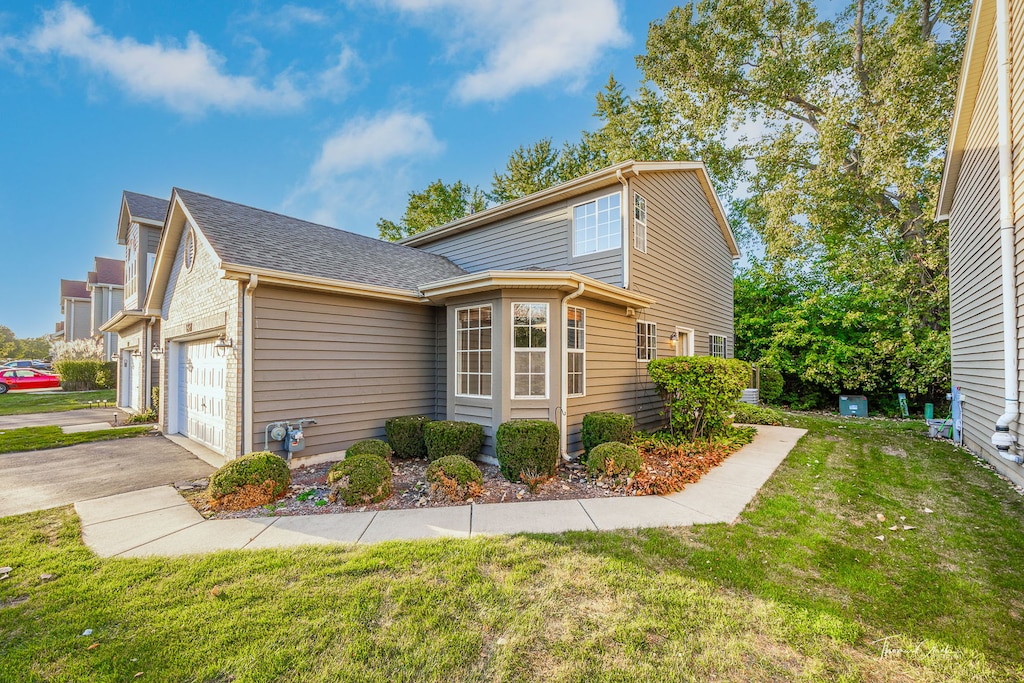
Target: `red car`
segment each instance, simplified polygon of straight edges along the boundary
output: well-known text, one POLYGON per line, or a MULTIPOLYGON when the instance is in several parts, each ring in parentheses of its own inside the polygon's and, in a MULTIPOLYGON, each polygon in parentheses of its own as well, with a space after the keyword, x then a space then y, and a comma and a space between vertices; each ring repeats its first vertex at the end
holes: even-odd
POLYGON ((0 394, 4 394, 13 389, 36 389, 60 387, 60 376, 42 372, 24 367, 23 369, 7 369, 0 371, 0 394))

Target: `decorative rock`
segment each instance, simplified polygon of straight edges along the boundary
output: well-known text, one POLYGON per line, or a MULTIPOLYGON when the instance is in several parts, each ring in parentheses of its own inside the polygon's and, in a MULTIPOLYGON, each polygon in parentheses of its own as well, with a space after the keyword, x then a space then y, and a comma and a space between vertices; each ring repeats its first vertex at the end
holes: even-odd
POLYGON ((40 575, 40 579, 43 581, 48 581, 52 580, 57 577, 56 576, 55 574, 45 573, 44 573, 40 575))
POLYGON ((0 567, 0 574, 5 574, 9 573, 13 571, 13 568, 9 566, 4 566, 6 567, 0 567))

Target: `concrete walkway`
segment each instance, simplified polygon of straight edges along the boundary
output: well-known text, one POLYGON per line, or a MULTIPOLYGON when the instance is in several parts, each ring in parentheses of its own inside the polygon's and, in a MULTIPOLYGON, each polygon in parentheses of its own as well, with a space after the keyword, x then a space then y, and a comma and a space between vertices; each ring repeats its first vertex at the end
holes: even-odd
POLYGON ((108 428, 116 421, 118 425, 123 425, 128 415, 116 407, 109 408, 88 408, 59 412, 22 414, 18 415, 0 416, 0 431, 25 427, 52 426, 59 426, 64 427, 98 423, 103 423, 103 428, 108 428))
POLYGON ((347 544, 443 537, 469 537, 526 532, 555 533, 573 530, 604 530, 733 522, 796 444, 806 430, 760 426, 755 440, 686 489, 672 495, 506 503, 247 519, 205 520, 172 487, 162 486, 74 504, 81 519, 85 543, 102 557, 172 556, 230 549, 278 548, 312 544, 347 544))

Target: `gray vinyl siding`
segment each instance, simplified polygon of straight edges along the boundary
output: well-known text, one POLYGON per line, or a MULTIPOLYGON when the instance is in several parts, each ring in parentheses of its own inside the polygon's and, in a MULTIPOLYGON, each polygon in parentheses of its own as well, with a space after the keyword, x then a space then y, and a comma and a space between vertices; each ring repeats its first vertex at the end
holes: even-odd
POLYGON ((695 171, 680 172, 643 174, 630 180, 629 203, 632 235, 632 192, 638 192, 647 201, 647 253, 636 251, 630 239, 630 289, 656 298, 656 303, 644 314, 644 319, 658 324, 659 354, 668 354, 668 337, 678 326, 694 329, 694 354, 707 356, 709 334, 724 335, 727 339, 727 355, 731 357, 734 349, 733 304, 733 257, 695 171))
POLYGON ((436 316, 434 307, 272 287, 258 287, 254 300, 253 436, 256 447, 262 447, 264 427, 271 421, 312 417, 318 422, 305 430, 307 448, 302 455, 339 451, 364 438, 383 438, 386 418, 415 413, 435 417, 437 389, 436 316))
POLYGON ((141 229, 137 269, 139 280, 138 284, 140 293, 138 301, 144 301, 147 293, 148 285, 151 275, 148 271, 149 267, 149 258, 151 254, 156 254, 162 230, 155 228, 142 226, 141 229))
POLYGON ((963 423, 965 444, 972 450, 981 453, 994 453, 989 440, 1003 407, 1003 355, 1000 272, 999 217, 999 195, 995 77, 995 39, 989 47, 961 170, 950 213, 950 319, 952 350, 952 382, 962 390, 967 400, 963 404, 963 423))
POLYGON ((66 323, 66 339, 70 341, 87 338, 91 336, 91 323, 92 309, 91 302, 87 300, 70 300, 66 303, 66 307, 71 309, 68 319, 72 324, 66 323))
POLYGON ((619 286, 623 285, 622 249, 615 249, 578 257, 572 255, 572 206, 620 191, 621 186, 616 180, 614 185, 579 197, 554 203, 539 209, 463 233, 439 239, 419 247, 426 251, 444 256, 470 273, 491 270, 512 270, 534 268, 572 271, 619 286))

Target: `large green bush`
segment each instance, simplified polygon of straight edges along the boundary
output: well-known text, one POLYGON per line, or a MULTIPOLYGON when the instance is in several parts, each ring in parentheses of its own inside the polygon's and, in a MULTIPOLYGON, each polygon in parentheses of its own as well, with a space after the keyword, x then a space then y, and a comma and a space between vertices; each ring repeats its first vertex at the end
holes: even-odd
POLYGON ((743 424, 776 425, 782 425, 782 414, 777 410, 764 406, 756 406, 738 401, 733 408, 733 422, 743 424))
POLYGON ((60 376, 62 388, 67 391, 81 391, 112 388, 116 383, 116 362, 97 360, 60 360, 53 363, 54 371, 60 376))
POLYGON ((328 474, 328 483, 332 485, 331 498, 347 505, 374 504, 388 498, 392 492, 392 470, 387 461, 378 455, 366 453, 359 455, 350 456, 330 468, 328 474))
POLYGON ((679 433, 682 437, 692 440, 714 436, 723 430, 734 405, 748 384, 751 373, 750 365, 744 361, 707 356, 699 357, 675 357, 651 361, 648 365, 648 372, 664 398, 670 419, 669 424, 673 434, 679 433))
POLYGON ((774 404, 782 394, 784 386, 784 380, 781 372, 772 367, 766 366, 760 366, 760 382, 759 399, 763 402, 769 404, 774 404))
POLYGON ((613 442, 627 443, 632 439, 634 427, 633 417, 629 415, 607 412, 594 412, 584 416, 581 429, 581 439, 584 453, 588 454, 594 448, 602 443, 613 442))
POLYGON ((470 422, 450 421, 435 421, 424 424, 424 437, 428 460, 433 461, 448 455, 460 455, 472 459, 479 455, 484 443, 484 433, 482 425, 470 422))
POLYGON ((287 463, 282 458, 271 452, 264 451, 250 453, 228 462, 216 471, 210 478, 208 492, 215 499, 237 492, 246 485, 263 486, 268 482, 272 482, 271 494, 273 498, 281 497, 290 484, 290 471, 287 463))
POLYGON ((451 500, 461 501, 479 494, 482 490, 483 476, 478 466, 464 456, 456 455, 450 455, 438 459, 432 462, 427 468, 425 477, 434 491, 439 491, 451 500))
POLYGON ((431 421, 428 417, 420 415, 394 417, 387 420, 385 424, 386 439, 393 450, 395 455, 402 458, 422 458, 427 456, 427 450, 424 435, 424 426, 431 421))
POLYGON ((632 475, 639 471, 643 463, 642 459, 636 448, 628 444, 617 442, 606 442, 595 447, 590 453, 587 460, 588 473, 594 476, 616 476, 621 474, 632 475))
POLYGON ((510 481, 524 481, 523 475, 534 476, 552 476, 556 473, 559 459, 559 430, 555 423, 542 420, 514 420, 500 424, 496 434, 496 454, 502 474, 510 481))
POLYGON ((383 441, 376 439, 366 439, 354 443, 345 450, 346 458, 358 455, 367 454, 371 454, 376 455, 386 460, 390 459, 392 452, 391 447, 383 441))

